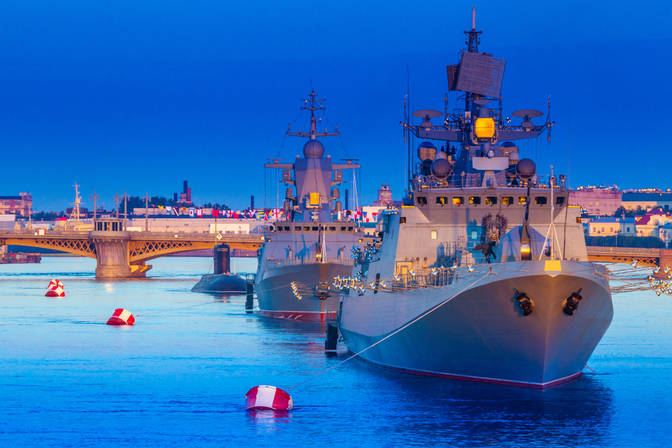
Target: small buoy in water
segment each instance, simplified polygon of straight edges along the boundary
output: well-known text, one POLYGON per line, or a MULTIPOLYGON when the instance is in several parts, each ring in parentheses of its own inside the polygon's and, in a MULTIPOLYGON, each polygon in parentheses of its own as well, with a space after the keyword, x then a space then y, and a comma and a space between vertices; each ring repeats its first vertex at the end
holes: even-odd
POLYGON ((134 325, 135 319, 133 315, 127 310, 122 308, 117 308, 114 312, 112 316, 107 320, 107 325, 134 325))
POLYGON ((64 286, 61 281, 56 279, 52 279, 49 283, 45 295, 47 297, 65 297, 64 286))
POLYGON ((293 402, 289 393, 280 388, 266 385, 261 385, 251 388, 246 395, 246 410, 266 410, 287 411, 293 409, 293 402))

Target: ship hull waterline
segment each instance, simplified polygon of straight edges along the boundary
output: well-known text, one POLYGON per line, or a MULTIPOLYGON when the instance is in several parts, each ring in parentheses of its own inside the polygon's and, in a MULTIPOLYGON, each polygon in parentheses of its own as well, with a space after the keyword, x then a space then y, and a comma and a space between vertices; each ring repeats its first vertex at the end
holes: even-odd
POLYGON ((262 279, 258 279, 255 285, 258 301, 260 314, 275 318, 303 321, 314 321, 323 322, 329 319, 336 318, 339 298, 333 294, 325 300, 321 300, 313 296, 311 292, 318 283, 330 281, 337 276, 344 277, 350 276, 353 268, 352 264, 328 262, 326 263, 311 263, 281 266, 268 271, 262 279), (304 291, 300 300, 293 294, 291 287, 293 281, 304 291))
POLYGON ((478 272, 447 287, 419 289, 402 293, 385 293, 344 299, 339 328, 349 350, 356 354, 391 334, 389 338, 362 353, 361 358, 372 363, 415 373, 458 379, 540 388, 550 387, 572 380, 580 375, 593 351, 606 331, 613 317, 613 308, 608 285, 603 277, 586 268, 588 263, 563 262, 563 271, 551 276, 541 272, 530 275, 516 269, 504 269, 505 273, 486 275, 472 287, 464 288, 482 274, 478 272), (532 315, 524 316, 516 299, 516 290, 529 296, 535 302, 532 315), (565 301, 572 293, 580 290, 582 299, 571 317, 563 312, 565 301), (447 299, 451 299, 411 325, 403 326, 447 299), (389 304, 396 302, 396 306, 381 307, 380 296, 385 296, 389 304), (572 273, 572 264, 580 267, 572 273), (380 322, 372 328, 371 321, 380 322))

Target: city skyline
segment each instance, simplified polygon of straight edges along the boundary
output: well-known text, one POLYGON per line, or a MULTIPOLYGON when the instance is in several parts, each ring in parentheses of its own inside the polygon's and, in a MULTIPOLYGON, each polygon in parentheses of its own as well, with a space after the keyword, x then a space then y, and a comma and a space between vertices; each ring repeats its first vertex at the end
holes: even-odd
MULTIPOLYGON (((291 2, 281 12, 254 2, 232 7, 212 2, 144 2, 141 6, 119 1, 113 6, 77 2, 37 7, 14 1, 6 6, 7 27, 0 31, 0 53, 5 61, 0 122, 6 167, 3 173, 2 194, 32 193, 35 209, 59 210, 73 203, 73 183, 80 183, 84 205, 92 206, 89 197, 95 189, 107 207, 115 194, 170 196, 185 178, 191 182, 195 203, 224 202, 233 208, 244 208, 253 194, 259 207, 276 205, 264 185, 264 161, 275 156, 291 160, 301 150, 303 139, 283 137, 288 124, 296 118, 300 101, 312 86, 327 99, 327 117, 338 126, 343 136, 323 140, 333 158, 358 157, 363 165, 358 180, 360 202, 371 203, 380 184, 389 184, 398 200, 404 189, 406 151, 401 132, 402 100, 410 77, 412 109, 429 108, 443 110, 443 99, 435 94, 446 90, 445 65, 455 63, 469 25, 472 2, 426 2, 411 9, 397 3, 328 3, 316 9, 310 2, 291 2)), ((669 46, 670 8, 662 1, 646 7, 569 3, 528 8, 527 2, 509 2, 507 10, 495 10, 492 2, 477 2, 477 28, 483 30, 481 49, 507 60, 503 94, 506 113, 522 108, 546 109, 546 96, 552 96, 553 140, 521 144, 522 156, 536 158, 540 173, 546 173, 550 164, 569 177, 570 185, 615 183, 624 188, 646 186, 669 187, 664 166, 672 162, 672 155, 660 149, 659 137, 670 122, 663 99, 672 92, 666 77, 671 65, 663 56, 669 46)))

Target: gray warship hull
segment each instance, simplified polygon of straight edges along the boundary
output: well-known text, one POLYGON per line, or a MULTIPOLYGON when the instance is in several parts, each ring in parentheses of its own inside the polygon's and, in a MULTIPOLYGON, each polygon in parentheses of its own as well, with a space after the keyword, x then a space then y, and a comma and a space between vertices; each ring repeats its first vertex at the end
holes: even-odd
POLYGON ((305 293, 300 300, 294 295, 291 289, 291 282, 295 282, 304 291, 311 291, 319 282, 326 282, 338 276, 350 276, 354 265, 332 262, 325 263, 310 263, 279 266, 262 273, 263 278, 258 278, 255 284, 259 307, 259 312, 270 317, 298 320, 313 321, 323 321, 328 318, 336 318, 338 303, 338 297, 332 296, 323 301, 317 298, 310 292, 305 293))
POLYGON ((586 262, 556 261, 562 268, 558 271, 548 271, 546 261, 527 261, 475 266, 472 272, 465 268, 458 268, 450 283, 444 286, 428 286, 395 291, 343 296, 340 318, 340 330, 349 350, 356 353, 383 339, 389 337, 361 354, 361 358, 380 365, 421 373, 463 379, 542 388, 568 381, 580 375, 590 356, 610 324, 613 314, 611 296, 604 267, 586 262), (534 302, 533 314, 525 316, 518 305, 516 291, 527 294, 534 302), (583 297, 573 315, 563 313, 564 301, 577 290, 583 297))

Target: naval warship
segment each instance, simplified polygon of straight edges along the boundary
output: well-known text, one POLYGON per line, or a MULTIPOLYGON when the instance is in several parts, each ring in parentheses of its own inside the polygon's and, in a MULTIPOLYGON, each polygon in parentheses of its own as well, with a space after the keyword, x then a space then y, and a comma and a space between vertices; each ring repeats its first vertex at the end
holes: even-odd
POLYGON ((449 97, 457 96, 455 111, 424 110, 405 113, 404 130, 421 141, 415 162, 410 164, 408 195, 402 208, 384 212, 378 222, 379 235, 375 243, 354 255, 357 263, 353 277, 333 279, 331 286, 341 291, 337 325, 349 350, 372 363, 418 373, 454 378, 544 388, 577 378, 613 319, 613 309, 606 268, 588 261, 578 208, 568 205, 568 188, 565 176, 539 176, 534 161, 521 157, 516 141, 536 138, 551 131, 550 100, 544 123, 533 123, 545 114, 536 110, 518 110, 507 116, 502 113, 501 90, 505 61, 479 51, 481 31, 476 29, 473 11, 471 30, 465 32, 465 45, 458 64, 447 66, 449 97))
POLYGON ((353 267, 351 249, 362 236, 360 230, 349 211, 342 208, 338 186, 344 182, 344 171, 359 168, 355 160, 349 159, 341 163, 334 163, 318 138, 340 135, 338 130, 318 129, 318 124, 323 121, 324 101, 313 89, 302 105, 302 109, 310 113, 310 128, 306 131, 294 131, 288 128, 287 135, 308 138, 303 147, 303 156, 298 155, 292 163, 283 163, 276 160, 266 164, 267 168, 281 170, 281 180, 286 186, 284 206, 284 218, 275 222, 265 234, 265 243, 260 251, 258 269, 255 278, 255 285, 260 313, 273 317, 297 320, 323 321, 336 316, 339 297, 315 294, 300 294, 303 290, 310 291, 318 284, 335 277, 351 275, 353 267))

